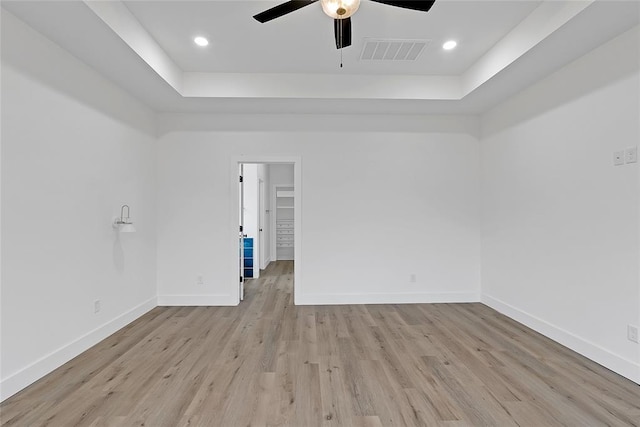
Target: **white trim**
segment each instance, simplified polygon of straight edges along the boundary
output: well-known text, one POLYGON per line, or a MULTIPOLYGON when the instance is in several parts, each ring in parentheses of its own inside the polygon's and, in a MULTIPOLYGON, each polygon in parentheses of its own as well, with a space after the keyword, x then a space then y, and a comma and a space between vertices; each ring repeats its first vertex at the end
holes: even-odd
MULTIPOLYGON (((243 163, 272 164, 294 164, 294 191, 295 195, 294 204, 294 258, 296 263, 294 271, 294 304, 298 304, 296 295, 302 287, 302 280, 301 282, 303 264, 302 259, 301 241, 302 217, 301 211, 302 201, 302 181, 301 177, 302 157, 293 155, 236 155, 230 157, 229 172, 231 202, 229 206, 229 253, 231 257, 229 261, 230 268, 229 295, 238 295, 238 272, 237 265, 234 261, 238 251, 238 230, 239 204, 237 186, 237 165, 243 163)), ((228 305, 236 305, 240 303, 239 295, 233 299, 234 303, 228 305)))
POLYGON ((258 245, 259 249, 257 258, 258 274, 260 274, 260 270, 264 270, 266 268, 265 257, 265 253, 268 251, 265 249, 266 243, 266 231, 270 231, 270 225, 268 226, 264 223, 267 219, 265 210, 266 202, 264 199, 267 192, 266 184, 264 179, 260 179, 260 169, 264 172, 267 170, 266 166, 262 165, 264 167, 258 169, 258 245))
POLYGON ((158 295, 158 306, 234 306, 238 304, 236 295, 158 295))
POLYGON ((336 305, 359 304, 397 304, 428 303, 463 303, 480 302, 479 294, 475 292, 463 292, 457 293, 394 293, 364 294, 360 293, 344 294, 308 294, 298 295, 295 302, 296 305, 336 305))
POLYGON ((153 297, 110 321, 67 344, 3 379, 0 383, 0 401, 3 401, 63 365, 67 362, 106 338, 129 324, 157 306, 157 299, 153 297))
POLYGON ((274 261, 278 261, 277 254, 277 246, 276 242, 277 238, 277 224, 276 220, 277 216, 277 200, 276 191, 277 185, 272 185, 271 191, 270 210, 270 255, 274 261))
POLYGON ((559 343, 603 366, 639 384, 640 384, 640 364, 624 358, 611 352, 608 350, 552 324, 540 318, 530 314, 498 299, 485 294, 480 298, 484 304, 559 343))
MULTIPOLYGON (((637 284, 638 290, 637 294, 638 298, 637 303, 637 317, 635 326, 640 327, 640 249, 638 252, 638 273, 637 284)), ((634 381, 640 384, 640 345, 637 345, 636 359, 637 361, 636 378, 634 381)), ((637 241, 640 246, 640 197, 638 197, 638 206, 637 210, 638 214, 638 229, 637 241)), ((636 194, 640 194, 640 167, 636 167, 637 171, 637 183, 636 194)))

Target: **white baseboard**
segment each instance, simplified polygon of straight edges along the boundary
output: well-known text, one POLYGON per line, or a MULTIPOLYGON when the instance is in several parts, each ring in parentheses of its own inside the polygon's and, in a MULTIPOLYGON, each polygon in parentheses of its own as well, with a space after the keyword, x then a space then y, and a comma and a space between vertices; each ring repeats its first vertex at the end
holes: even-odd
POLYGON ((229 295, 158 295, 158 306, 234 306, 238 305, 237 297, 229 295))
POLYGON ((123 314, 45 356, 17 372, 0 381, 0 401, 3 401, 46 375, 117 331, 140 317, 157 306, 155 297, 146 301, 123 314))
POLYGON ((263 267, 262 270, 266 269, 269 265, 271 262, 271 261, 270 257, 267 257, 267 258, 263 260, 264 269, 263 267))
POLYGON ((639 384, 640 384, 640 361, 635 362, 621 357, 593 343, 541 319, 517 308, 494 297, 484 294, 481 298, 482 303, 538 332, 607 368, 639 384))
POLYGON ((458 293, 423 293, 355 294, 307 294, 299 295, 297 292, 294 296, 296 305, 333 305, 356 304, 400 304, 423 303, 457 303, 480 302, 479 294, 474 292, 462 292, 458 293))

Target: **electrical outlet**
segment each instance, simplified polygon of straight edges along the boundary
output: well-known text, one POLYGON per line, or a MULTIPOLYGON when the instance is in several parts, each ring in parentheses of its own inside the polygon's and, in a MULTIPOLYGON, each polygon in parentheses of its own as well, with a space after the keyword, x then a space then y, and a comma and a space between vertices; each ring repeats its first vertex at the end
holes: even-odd
POLYGON ((411 283, 415 283, 416 281, 416 274, 414 273, 412 274, 410 274, 410 278, 409 279, 411 283))
POLYGON ((625 153, 622 149, 621 151, 617 151, 613 153, 613 162, 614 166, 619 166, 624 165, 625 157, 625 153))
POLYGON ((632 325, 628 325, 627 330, 627 334, 628 340, 633 342, 638 343, 638 329, 637 327, 632 325))
POLYGON ((94 303, 94 313, 99 313, 101 309, 101 301, 99 300, 95 300, 94 303))
POLYGON ((202 275, 198 275, 197 278, 196 282, 198 285, 202 285, 204 284, 204 280, 202 275))
POLYGON ((635 163, 637 162, 637 147, 630 147, 625 150, 625 162, 626 164, 635 163))

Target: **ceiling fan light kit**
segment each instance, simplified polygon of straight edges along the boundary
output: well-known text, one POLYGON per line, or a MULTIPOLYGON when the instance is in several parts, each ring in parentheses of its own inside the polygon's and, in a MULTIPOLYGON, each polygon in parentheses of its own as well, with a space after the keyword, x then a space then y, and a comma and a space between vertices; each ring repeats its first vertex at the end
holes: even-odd
POLYGON ((360 0, 321 0, 321 5, 323 10, 325 14, 334 19, 343 19, 348 18, 354 14, 357 10, 360 4, 360 0))
MULTIPOLYGON (((358 10, 360 4, 360 0, 320 0, 321 5, 324 13, 334 19, 334 32, 337 50, 351 45, 351 21, 350 17, 358 10)), ((264 23, 283 16, 316 2, 319 0, 290 0, 258 14, 253 17, 258 21, 264 23)), ((425 12, 429 11, 436 0, 370 0, 375 2, 401 8, 425 12)))

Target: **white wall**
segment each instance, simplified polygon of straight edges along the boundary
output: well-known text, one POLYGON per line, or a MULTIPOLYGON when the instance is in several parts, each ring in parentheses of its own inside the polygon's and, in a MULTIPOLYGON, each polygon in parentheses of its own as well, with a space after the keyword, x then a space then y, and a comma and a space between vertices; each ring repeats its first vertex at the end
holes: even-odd
MULTIPOLYGON (((208 129, 214 118, 163 114, 161 121, 165 127, 158 144, 158 253, 159 303, 164 304, 233 304, 233 286, 227 273, 236 255, 229 245, 230 169, 230 159, 243 154, 300 156, 302 172, 301 247, 303 254, 302 277, 296 288, 296 303, 362 303, 385 302, 470 301, 479 300, 479 269, 478 180, 479 155, 477 138, 465 132, 471 119, 444 119, 447 129, 407 133, 392 128, 387 132, 367 132, 368 123, 386 121, 394 128, 394 118, 354 118, 353 128, 335 132, 287 131, 224 132, 208 129), (192 278, 197 271, 205 272, 206 286, 197 286, 192 278), (409 282, 411 272, 416 274, 416 283, 409 282)), ((317 127, 326 122, 326 118, 317 117, 317 127)), ((237 122, 256 121, 249 117, 237 122)), ((289 119, 284 117, 281 122, 285 127, 289 119)))
POLYGON ((269 165, 261 164, 258 167, 258 177, 263 183, 264 189, 262 210, 266 211, 264 213, 263 222, 262 226, 263 230, 261 237, 262 239, 260 252, 261 260, 261 268, 265 269, 271 260, 271 230, 270 217, 271 219, 270 197, 271 193, 270 188, 269 165))
POLYGON ((282 185, 290 186, 294 186, 294 166, 289 164, 274 164, 269 166, 269 174, 271 186, 284 186, 282 185))
POLYGON ((2 158, 2 220, 1 395, 4 399, 104 338, 156 305, 155 266, 155 176, 154 115, 115 86, 3 10, 2 15, 2 158), (112 228, 112 221, 126 202, 130 206, 137 233, 118 235, 112 228), (101 311, 94 315, 94 300, 100 299, 101 311))
POLYGON ((638 72, 639 35, 637 28, 603 46, 499 106, 483 117, 482 160, 483 205, 482 238, 482 293, 484 302, 619 373, 640 383, 640 352, 638 345, 627 340, 627 325, 640 323, 640 283, 638 275, 640 210, 639 203, 638 164, 613 167, 612 156, 614 151, 637 145, 640 140, 640 78, 638 72))
MULTIPOLYGON (((480 299, 479 175, 482 179, 482 301, 636 381, 640 381, 640 347, 626 340, 626 324, 640 325, 640 172, 638 166, 611 167, 611 152, 639 142, 638 32, 636 28, 482 116, 482 173, 476 118, 444 116, 246 116, 163 114, 157 119, 162 131, 156 142, 153 113, 89 68, 2 11, 1 226, 2 251, 0 400, 9 396, 153 307, 157 296, 161 304, 232 304, 237 283, 229 283, 227 272, 238 256, 228 243, 238 230, 230 226, 231 159, 240 155, 297 156, 302 159, 302 220, 303 274, 296 290, 296 303, 349 303, 471 301, 480 299), (120 236, 109 226, 123 203, 129 203, 138 233, 120 236), (93 314, 93 302, 101 299, 101 313, 93 314)), ((271 210, 269 174, 265 173, 267 209, 271 210)))

